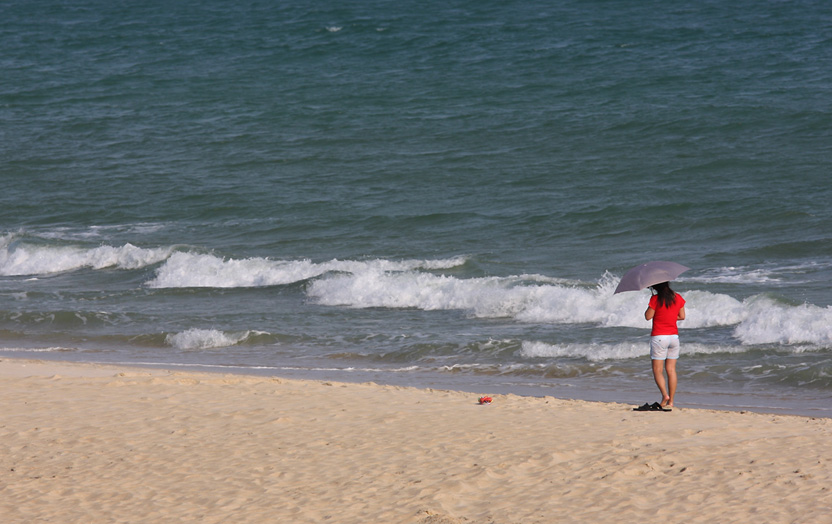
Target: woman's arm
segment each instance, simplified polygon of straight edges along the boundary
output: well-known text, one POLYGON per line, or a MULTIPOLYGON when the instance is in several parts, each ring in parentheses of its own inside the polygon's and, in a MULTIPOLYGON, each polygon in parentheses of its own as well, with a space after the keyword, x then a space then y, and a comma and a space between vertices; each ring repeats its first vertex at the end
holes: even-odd
POLYGON ((655 314, 655 310, 653 308, 649 307, 648 307, 644 315, 646 320, 652 320, 655 314))
POLYGON ((684 320, 686 316, 685 307, 683 306, 679 311, 677 316, 677 320, 684 320))

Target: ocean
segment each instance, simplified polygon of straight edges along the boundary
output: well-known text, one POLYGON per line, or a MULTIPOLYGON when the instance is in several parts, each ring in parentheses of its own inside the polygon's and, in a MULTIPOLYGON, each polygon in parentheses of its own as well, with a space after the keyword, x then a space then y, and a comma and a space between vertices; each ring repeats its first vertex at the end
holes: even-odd
POLYGON ((648 361, 649 324, 643 318, 650 291, 612 294, 625 270, 648 260, 671 260, 693 268, 672 284, 687 301, 687 319, 680 323, 679 406, 830 417, 832 408, 832 3, 809 0, 680 3, 651 0, 387 2, 220 1, 148 2, 9 0, 0 8, 0 356, 110 363, 453 389, 480 394, 510 393, 638 404, 659 399, 648 361))

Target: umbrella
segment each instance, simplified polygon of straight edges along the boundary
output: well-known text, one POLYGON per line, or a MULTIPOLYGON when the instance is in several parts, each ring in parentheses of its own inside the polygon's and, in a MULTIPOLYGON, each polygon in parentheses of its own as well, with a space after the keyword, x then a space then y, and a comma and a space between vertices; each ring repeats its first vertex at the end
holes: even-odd
POLYGON ((614 293, 615 294, 626 291, 634 291, 641 290, 653 285, 663 282, 671 281, 690 268, 674 262, 660 261, 652 261, 635 267, 626 272, 622 278, 614 293))

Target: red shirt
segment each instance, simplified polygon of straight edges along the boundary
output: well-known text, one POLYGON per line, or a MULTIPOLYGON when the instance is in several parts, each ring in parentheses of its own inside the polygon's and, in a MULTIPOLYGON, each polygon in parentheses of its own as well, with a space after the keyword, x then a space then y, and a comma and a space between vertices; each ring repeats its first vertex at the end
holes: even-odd
POLYGON ((677 292, 674 303, 668 306, 658 306, 658 295, 653 295, 649 302, 649 307, 655 311, 652 327, 651 336, 666 335, 674 335, 678 334, 677 319, 679 311, 685 304, 685 300, 677 292))

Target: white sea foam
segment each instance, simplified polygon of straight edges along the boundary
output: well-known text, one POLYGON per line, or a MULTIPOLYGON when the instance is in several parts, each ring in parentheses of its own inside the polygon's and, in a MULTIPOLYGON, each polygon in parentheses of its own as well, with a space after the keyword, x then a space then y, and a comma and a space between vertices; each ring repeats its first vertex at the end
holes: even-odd
POLYGON ((173 254, 157 271, 156 278, 147 283, 150 288, 214 287, 219 288, 256 287, 291 284, 333 272, 360 274, 367 271, 404 271, 420 269, 441 269, 454 267, 465 263, 465 258, 459 257, 444 260, 404 261, 375 260, 363 261, 349 261, 333 260, 321 263, 315 263, 309 260, 283 261, 257 257, 245 259, 224 259, 213 255, 178 252, 173 254))
POLYGON ((0 348, 0 350, 10 352, 26 352, 30 353, 51 352, 70 352, 74 349, 63 347, 56 346, 54 347, 31 348, 19 347, 4 347, 0 348))
POLYGON ((226 333, 218 330, 208 329, 199 329, 194 328, 175 334, 170 334, 166 336, 166 343, 178 349, 184 350, 201 349, 207 349, 233 346, 245 340, 252 333, 249 331, 234 333, 226 333))
MULTIPOLYGON (((267 258, 227 259, 210 254, 178 252, 172 247, 145 249, 129 244, 89 248, 27 242, 14 233, 0 236, 0 276, 45 275, 87 268, 137 269, 160 263, 154 278, 146 284, 151 288, 213 287, 224 288, 282 285, 311 280, 305 292, 319 304, 337 307, 364 308, 410 308, 426 310, 459 310, 479 318, 508 318, 527 323, 569 324, 584 323, 607 327, 628 327, 646 329, 650 324, 642 317, 649 295, 648 291, 613 294, 619 276, 607 273, 594 284, 573 282, 548 276, 531 274, 469 278, 437 274, 440 270, 456 268, 466 263, 465 257, 431 260, 332 260, 321 262, 306 260, 276 260, 267 258)), ((733 335, 743 345, 774 344, 832 346, 832 309, 812 305, 792 306, 764 297, 754 297, 741 301, 728 295, 697 290, 683 292, 687 302, 687 319, 680 323, 681 330, 719 326, 734 326, 733 335)), ((745 268, 722 268, 697 278, 706 282, 758 283, 776 280, 777 269, 765 271, 745 268)), ((216 347, 228 343, 212 336, 197 344, 193 333, 170 340, 178 347, 216 347)))
POLYGON ((830 268, 829 260, 814 260, 800 264, 778 265, 773 264, 762 266, 729 266, 706 269, 693 276, 684 275, 678 280, 686 282, 713 284, 739 284, 764 285, 775 286, 785 282, 792 284, 800 280, 800 275, 824 270, 830 268))
POLYGON ((0 275, 7 276, 38 275, 59 273, 85 268, 100 269, 113 267, 121 269, 136 269, 155 264, 166 259, 170 254, 173 248, 156 248, 150 249, 140 248, 128 243, 120 247, 108 246, 101 246, 93 248, 86 248, 74 246, 61 246, 39 245, 13 242, 12 234, 0 238, 0 275))
POLYGON ((109 236, 113 233, 118 233, 139 234, 143 235, 156 232, 165 228, 164 224, 156 223, 132 223, 134 224, 112 225, 91 225, 85 228, 71 227, 55 227, 47 231, 40 231, 36 233, 37 238, 67 241, 71 242, 82 241, 89 241, 95 239, 105 238, 109 236))
POLYGON ((636 343, 602 344, 551 344, 533 341, 524 341, 520 350, 520 356, 527 358, 539 358, 576 357, 584 358, 593 361, 616 360, 640 357, 645 355, 646 342, 636 343))
MULTIPOLYGON (((367 268, 357 273, 333 275, 314 281, 308 289, 308 294, 324 305, 364 308, 380 307, 434 310, 453 309, 464 310, 477 317, 490 318, 507 317, 530 323, 593 323, 608 327, 644 327, 648 325, 643 316, 650 292, 613 294, 614 286, 617 280, 610 275, 605 275, 595 287, 547 283, 547 278, 534 279, 528 275, 508 277, 486 277, 466 279, 409 271, 391 272, 373 268, 367 268)), ((743 319, 742 303, 730 297, 702 292, 690 292, 686 298, 693 313, 685 324, 686 328, 735 324, 743 319), (707 307, 698 308, 697 303, 701 300, 707 307)))
MULTIPOLYGON (((390 271, 377 267, 365 266, 359 272, 328 275, 312 282, 307 291, 310 296, 324 305, 360 308, 413 308, 427 310, 462 310, 475 317, 490 318, 512 318, 520 322, 562 324, 588 323, 606 327, 621 327, 648 328, 650 323, 643 318, 650 292, 612 294, 618 278, 607 273, 595 286, 548 283, 546 278, 537 279, 528 275, 507 277, 486 277, 466 279, 415 271, 390 271)), ((773 300, 756 297, 741 301, 727 295, 695 290, 683 293, 686 300, 686 319, 679 323, 681 330, 719 326, 735 326, 734 335, 742 344, 788 344, 807 343, 819 345, 832 345, 832 309, 809 305, 797 307, 777 303, 773 300)))
MULTIPOLYGON (((569 357, 583 358, 595 362, 611 360, 619 360, 635 358, 642 358, 649 354, 648 338, 644 337, 643 341, 635 342, 624 342, 616 344, 552 344, 536 341, 524 341, 519 352, 520 356, 527 358, 546 358, 569 357)), ((686 356, 697 354, 733 353, 747 351, 740 346, 709 345, 697 343, 684 343, 684 352, 686 356)))
POLYGON ((774 270, 769 268, 729 267, 721 267, 703 271, 699 275, 692 277, 685 277, 685 281, 691 282, 714 283, 737 284, 768 284, 776 282, 780 280, 776 275, 774 270))
POLYGON ((746 304, 746 317, 734 330, 734 336, 744 344, 784 344, 788 345, 804 343, 827 346, 832 345, 832 307, 823 308, 807 304, 795 307, 779 304, 767 297, 755 297, 746 304))
MULTIPOLYGON (((479 318, 511 318, 520 322, 562 324, 587 323, 607 327, 649 328, 649 323, 643 317, 650 292, 612 294, 619 277, 607 273, 594 285, 580 285, 541 275, 524 275, 501 277, 458 278, 426 271, 453 268, 465 263, 465 259, 391 261, 387 260, 352 261, 333 260, 316 264, 308 260, 279 261, 262 258, 227 260, 211 255, 176 252, 161 266, 148 286, 156 288, 199 287, 250 287, 287 284, 314 278, 307 290, 308 295, 322 305, 356 308, 412 308, 426 310, 461 310, 479 318)), ((741 301, 728 295, 696 290, 685 291, 687 317, 680 325, 681 330, 719 326, 735 326, 734 335, 742 344, 830 344, 832 340, 832 312, 815 306, 793 307, 755 298, 741 301)))

